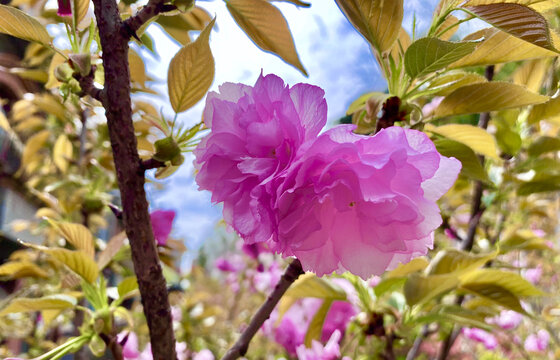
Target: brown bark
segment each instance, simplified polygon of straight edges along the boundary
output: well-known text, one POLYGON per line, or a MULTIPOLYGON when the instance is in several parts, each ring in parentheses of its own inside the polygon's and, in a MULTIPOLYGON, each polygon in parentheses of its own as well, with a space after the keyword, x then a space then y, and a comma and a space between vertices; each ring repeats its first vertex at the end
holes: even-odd
POLYGON ((155 360, 167 360, 176 359, 174 334, 172 328, 171 316, 166 285, 162 272, 152 231, 144 187, 144 170, 137 152, 137 144, 132 121, 130 90, 130 78, 128 60, 128 43, 130 36, 129 28, 122 23, 115 0, 93 0, 100 37, 105 75, 105 84, 101 98, 105 109, 117 175, 122 201, 123 223, 131 246, 133 261, 145 314, 149 328, 153 355, 155 360))

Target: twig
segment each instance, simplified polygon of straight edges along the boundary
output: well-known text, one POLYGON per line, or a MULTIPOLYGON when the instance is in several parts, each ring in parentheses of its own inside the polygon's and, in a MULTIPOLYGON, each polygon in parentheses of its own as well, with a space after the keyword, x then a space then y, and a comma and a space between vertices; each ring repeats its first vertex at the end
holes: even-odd
POLYGON ((299 260, 295 258, 291 263, 278 283, 273 291, 268 297, 265 302, 254 315, 249 324, 235 344, 228 350, 221 360, 233 360, 245 355, 248 349, 249 343, 265 321, 269 318, 271 313, 283 295, 289 287, 298 277, 304 273, 302 266, 299 260))
POLYGON ((151 159, 143 160, 141 162, 141 167, 142 171, 146 171, 146 170, 158 168, 165 167, 165 162, 160 161, 153 158, 149 158, 151 159))
POLYGON ((130 36, 135 37, 138 41, 137 31, 146 23, 151 19, 161 13, 176 10, 176 6, 168 4, 164 4, 164 0, 150 0, 140 11, 133 16, 125 20, 123 24, 130 36))
MULTIPOLYGON (((474 244, 476 233, 480 220, 485 209, 482 205, 483 185, 482 181, 476 181, 474 186, 471 207, 471 211, 467 236, 461 246, 462 250, 467 251, 471 251, 474 244)), ((442 343, 441 351, 438 357, 439 360, 445 360, 447 357, 455 341, 461 330, 461 327, 455 327, 442 343)), ((483 129, 487 128, 490 117, 490 113, 482 113, 479 118, 478 126, 483 129)), ((488 81, 492 81, 494 74, 494 65, 486 66, 485 76, 488 81)), ((455 302, 457 305, 461 305, 464 299, 463 295, 457 297, 455 302)), ((478 156, 483 166, 484 164, 484 156, 478 156)))
POLYGON ((94 82, 94 77, 96 66, 92 65, 90 74, 86 76, 82 76, 78 73, 79 74, 74 74, 74 78, 79 82, 82 92, 80 96, 90 95, 93 98, 103 103, 105 99, 105 95, 103 90, 95 87, 94 82))
POLYGON ((130 35, 124 27, 116 0, 93 0, 95 15, 99 31, 105 77, 105 85, 102 98, 105 111, 122 204, 122 217, 125 230, 130 243, 135 273, 137 277, 144 312, 148 327, 154 360, 176 360, 175 342, 166 282, 163 275, 152 229, 144 187, 145 179, 137 149, 137 143, 132 118, 130 76, 128 57, 130 35))
POLYGON ((108 204, 108 206, 118 220, 122 220, 123 218, 123 214, 122 209, 117 206, 113 204, 108 204))
POLYGON ((423 341, 425 339, 429 332, 428 325, 424 325, 421 332, 416 338, 414 342, 412 347, 407 354, 406 359, 407 360, 414 360, 416 357, 423 341))
POLYGON ((122 346, 117 340, 116 336, 110 336, 106 334, 103 333, 99 334, 99 335, 105 343, 107 347, 111 352, 114 360, 122 360, 124 359, 123 354, 123 350, 122 346))

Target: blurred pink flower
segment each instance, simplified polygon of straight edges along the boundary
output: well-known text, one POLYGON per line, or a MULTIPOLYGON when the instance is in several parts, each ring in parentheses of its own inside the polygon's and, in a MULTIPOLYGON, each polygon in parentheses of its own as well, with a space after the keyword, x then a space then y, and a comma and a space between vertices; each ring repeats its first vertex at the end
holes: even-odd
MULTIPOLYGON (((291 356, 295 355, 299 346, 303 344, 308 327, 313 317, 321 305, 324 300, 316 298, 305 298, 292 305, 282 318, 278 326, 274 328, 265 329, 265 333, 272 336, 276 342, 283 346, 291 356)), ((344 334, 349 323, 353 317, 357 314, 358 310, 356 306, 349 302, 343 301, 336 301, 331 305, 324 322, 321 337, 321 341, 325 342, 329 340, 335 332, 339 332, 340 336, 344 334)), ((271 324, 275 324, 274 315, 265 328, 271 324)), ((352 294, 347 294, 350 299, 352 294)), ((345 281, 347 280, 339 279, 345 281)))
POLYGON ((294 160, 300 146, 307 140, 314 139, 325 124, 327 108, 323 89, 306 84, 298 84, 291 87, 286 86, 282 79, 274 75, 261 76, 253 87, 241 84, 225 83, 219 87, 220 93, 209 92, 203 117, 206 125, 212 132, 204 137, 194 151, 195 157, 194 165, 198 172, 196 179, 200 190, 210 190, 212 194, 212 201, 216 203, 223 202, 223 213, 225 221, 239 233, 248 244, 269 240, 276 228, 275 220, 276 216, 272 205, 277 187, 277 178, 294 160))
POLYGON ((540 264, 535 268, 533 268, 525 270, 524 275, 525 279, 533 284, 537 284, 540 280, 543 272, 542 267, 540 264))
POLYGON ((176 214, 174 210, 157 210, 150 213, 150 218, 152 225, 154 236, 159 246, 165 246, 166 244, 172 229, 172 225, 176 214))
MULTIPOLYGON (((138 345, 139 347, 138 339, 137 335, 133 332, 128 332, 124 331, 117 334, 117 341, 122 345, 123 349, 123 360, 153 360, 153 356, 150 343, 147 344, 142 352, 139 352, 138 345)), ((176 345, 177 360, 187 360, 187 346, 185 342, 177 342, 176 345)))
POLYGON ((499 315, 494 318, 492 318, 490 322, 495 324, 499 326, 505 330, 511 330, 516 328, 523 320, 523 316, 519 313, 515 311, 511 310, 503 310, 499 315))
POLYGON ((524 346, 525 350, 529 352, 541 352, 545 351, 548 347, 550 337, 549 333, 545 330, 541 329, 535 334, 531 334, 525 339, 524 346))
POLYGON ((301 156, 290 168, 285 180, 278 191, 278 198, 275 207, 278 211, 278 235, 271 247, 285 256, 296 256, 302 263, 304 270, 314 272, 318 275, 348 271, 365 279, 426 253, 433 245, 433 232, 442 222, 437 201, 453 185, 462 165, 457 159, 441 156, 429 138, 422 132, 395 127, 386 128, 372 137, 353 134, 354 125, 340 125, 319 136, 316 141, 306 144, 301 150, 301 156))
POLYGON ((215 358, 213 354, 210 350, 206 349, 204 349, 197 353, 193 356, 193 360, 214 360, 215 358))
POLYGON ((222 256, 217 258, 215 261, 215 267, 221 271, 226 272, 237 272, 243 269, 245 265, 242 259, 239 256, 231 255, 226 258, 222 256))
POLYGON ((498 342, 495 336, 491 334, 484 330, 477 328, 463 328, 462 331, 463 335, 470 339, 483 344, 488 350, 492 350, 496 348, 498 344, 498 342))
MULTIPOLYGON (((313 339, 312 343, 311 348, 306 348, 304 344, 299 345, 296 350, 298 360, 336 360, 340 358, 340 353, 339 342, 341 338, 341 333, 338 329, 332 333, 332 334, 325 345, 313 339)), ((342 360, 349 360, 351 359, 345 356, 342 360)))

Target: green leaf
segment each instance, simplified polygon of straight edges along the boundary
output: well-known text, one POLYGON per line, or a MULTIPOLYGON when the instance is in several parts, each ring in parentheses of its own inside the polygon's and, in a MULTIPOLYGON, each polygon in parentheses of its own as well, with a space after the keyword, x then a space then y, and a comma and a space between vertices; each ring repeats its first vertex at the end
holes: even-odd
POLYGON ((477 153, 494 159, 499 160, 498 152, 495 139, 485 130, 475 126, 463 124, 454 124, 444 125, 436 127, 428 123, 423 130, 440 135, 468 146, 477 153))
POLYGON ((549 192, 556 191, 560 190, 560 176, 543 174, 536 176, 530 181, 522 183, 517 189, 517 194, 521 196, 526 196, 535 193, 549 192))
POLYGON ((95 243, 94 238, 89 229, 82 225, 81 224, 56 221, 48 219, 50 225, 75 248, 78 250, 81 250, 91 258, 93 259, 95 251, 94 249, 95 243))
POLYGON ((293 4, 297 6, 304 7, 309 7, 312 5, 309 3, 307 3, 300 0, 270 0, 268 1, 273 1, 288 2, 293 4))
POLYGON ((48 278, 48 273, 33 263, 29 261, 12 261, 4 264, 0 266, 0 277, 6 276, 10 278, 16 279, 25 277, 48 278))
POLYGON ((462 279, 461 286, 464 286, 468 284, 491 284, 500 286, 507 290, 516 296, 522 297, 539 296, 545 295, 543 292, 535 287, 528 281, 516 273, 494 269, 479 269, 465 275, 462 279))
POLYGON ((285 294, 285 296, 299 298, 312 297, 317 298, 339 300, 346 300, 346 295, 345 291, 332 283, 311 273, 306 273, 298 278, 288 289, 285 294))
MULTIPOLYGON (((483 40, 481 44, 470 54, 450 65, 450 67, 454 68, 470 66, 480 66, 545 57, 557 57, 557 53, 532 44, 511 35, 496 28, 489 28, 481 30, 466 37, 464 40, 483 40)), ((556 40, 557 36, 553 34, 552 38, 556 40)))
POLYGON ((495 82, 482 83, 464 86, 457 89, 447 96, 444 99, 435 112, 435 117, 440 117, 463 114, 481 113, 542 103, 546 102, 550 98, 528 91, 525 87, 505 82, 493 81, 495 82))
POLYGON ((444 68, 456 61, 473 52, 477 45, 477 42, 450 42, 434 38, 422 38, 412 43, 405 52, 405 68, 408 75, 412 78, 420 77, 444 68))
POLYGON ((28 15, 22 11, 10 6, 0 5, 0 33, 4 33, 16 37, 26 40, 40 43, 44 45, 47 45, 51 43, 51 38, 45 27, 34 18, 28 15))
POLYGON ((461 172, 462 175, 474 180, 478 180, 486 183, 491 184, 486 172, 482 166, 479 159, 471 148, 463 144, 453 140, 445 139, 439 139, 434 141, 434 143, 438 151, 443 155, 449 157, 454 157, 461 161, 462 165, 461 172))
POLYGON ((53 150, 53 161, 56 167, 64 174, 68 168, 69 161, 72 157, 73 152, 73 148, 72 144, 65 134, 61 134, 57 139, 54 145, 53 150))
POLYGON ((531 125, 541 120, 557 120, 560 116, 560 97, 555 97, 557 98, 552 98, 548 101, 544 103, 533 106, 527 119, 528 124, 531 125))
POLYGON ((418 257, 405 264, 399 264, 399 266, 393 270, 387 273, 386 278, 393 278, 406 276, 414 272, 418 272, 424 270, 429 264, 428 260, 423 257, 418 257))
POLYGON ((195 42, 189 44, 180 49, 178 53, 174 56, 170 63, 168 71, 168 89, 170 101, 173 108, 176 113, 182 112, 190 108, 203 98, 206 94, 213 81, 215 72, 214 61, 209 44, 209 38, 211 30, 215 22, 214 18, 201 33, 195 42))
POLYGON ((487 82, 487 80, 484 76, 474 73, 467 72, 455 70, 456 71, 451 71, 439 76, 432 81, 431 81, 428 89, 430 93, 440 96, 444 96, 448 95, 456 89, 464 86, 478 83, 487 82))
POLYGON ((374 288, 374 292, 377 297, 381 297, 384 293, 395 291, 404 285, 407 280, 407 277, 400 277, 396 278, 386 278, 382 280, 374 288))
POLYGON ((425 271, 430 275, 438 274, 461 273, 466 273, 482 266, 497 256, 496 252, 485 254, 475 254, 455 249, 446 249, 438 252, 436 256, 432 260, 429 267, 425 271))
POLYGON ((370 0, 366 1, 360 0, 336 0, 336 3, 350 22, 371 44, 375 48, 381 53, 391 49, 392 46, 399 34, 403 17, 403 0, 393 0, 389 1, 383 0, 370 0))
POLYGON ((499 3, 508 3, 519 4, 529 6, 534 9, 540 12, 551 9, 556 8, 560 6, 560 0, 467 0, 462 6, 470 6, 485 5, 499 3))
POLYGON ((521 232, 517 231, 499 242, 499 248, 501 253, 506 253, 510 251, 519 250, 550 250, 550 248, 543 239, 541 239, 531 234, 525 232, 521 232))
POLYGON ((522 307, 519 298, 505 288, 501 286, 490 283, 469 283, 461 286, 461 289, 465 290, 470 293, 479 296, 496 304, 518 312, 524 314, 526 313, 522 307))
POLYGON ((555 137, 543 136, 537 139, 530 145, 528 149, 528 153, 530 156, 537 157, 544 153, 560 151, 560 139, 555 137))
POLYGON ((39 298, 16 298, 10 302, 7 306, 0 311, 0 316, 14 313, 27 312, 46 310, 61 310, 75 307, 77 302, 75 298, 71 296, 60 294, 56 295, 52 295, 39 298))
POLYGON ((117 287, 119 295, 122 298, 138 289, 138 285, 137 280, 135 276, 131 276, 122 280, 117 287))
POLYGON ((304 343, 306 347, 311 348, 312 340, 320 340, 322 332, 323 325, 329 310, 333 302, 333 299, 325 299, 313 317, 308 327, 305 337, 304 343))
POLYGON ((410 275, 404 286, 404 293, 408 305, 411 306, 418 304, 425 303, 438 296, 457 287, 460 284, 458 276, 448 274, 440 275, 431 275, 427 276, 415 273, 410 275))
POLYGON ((264 51, 273 53, 277 55, 285 61, 299 70, 307 77, 307 73, 300 60, 296 50, 293 38, 286 21, 281 12, 274 6, 265 0, 228 0, 226 3, 227 8, 231 15, 239 26, 251 39, 256 45, 264 51))
POLYGON ((504 152, 511 155, 516 155, 520 150, 522 146, 522 140, 519 134, 515 129, 515 128, 506 123, 502 121, 495 121, 494 123, 496 126, 496 131, 495 135, 497 143, 500 149, 504 152))
POLYGON ((545 18, 538 12, 524 5, 508 3, 494 3, 492 4, 473 6, 466 6, 466 9, 478 16, 480 18, 497 28, 530 43, 544 48, 548 50, 557 51, 553 45, 548 24, 545 18))
POLYGON ((99 272, 97 265, 91 257, 83 251, 81 250, 74 251, 65 249, 47 249, 46 252, 64 264, 74 272, 79 275, 85 280, 90 283, 94 283, 98 276, 99 272))

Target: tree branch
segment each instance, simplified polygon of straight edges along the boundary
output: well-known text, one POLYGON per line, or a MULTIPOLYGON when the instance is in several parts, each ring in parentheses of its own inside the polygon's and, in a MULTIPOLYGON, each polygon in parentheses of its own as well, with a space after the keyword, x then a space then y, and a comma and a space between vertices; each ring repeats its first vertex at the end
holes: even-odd
POLYGON ((254 315, 249 325, 243 332, 237 341, 227 352, 222 358, 221 360, 233 360, 245 355, 248 349, 249 343, 265 321, 269 318, 271 313, 281 298, 290 286, 300 275, 304 274, 301 263, 298 259, 294 259, 290 264, 282 277, 271 294, 270 294, 265 302, 254 315))
POLYGON ((176 6, 168 4, 164 4, 165 0, 149 0, 146 6, 145 6, 137 13, 133 16, 125 20, 123 24, 130 36, 131 36, 139 40, 137 35, 137 31, 146 23, 151 19, 161 13, 176 10, 176 6))
POLYGON ((141 160, 141 169, 144 171, 157 168, 165 167, 165 162, 160 161, 153 158, 152 158, 145 160, 141 160))
POLYGON ((166 282, 163 276, 152 229, 144 187, 145 178, 137 150, 137 143, 133 126, 130 91, 130 74, 128 62, 128 43, 130 36, 123 25, 116 0, 93 0, 96 19, 99 31, 105 75, 105 87, 101 98, 105 109, 119 188, 122 201, 123 223, 131 247, 135 273, 137 277, 144 312, 149 330, 153 356, 154 360, 176 360, 175 341, 172 325, 166 282))
MULTIPOLYGON (((471 204, 471 211, 467 236, 461 246, 462 250, 467 251, 471 251, 474 244, 476 233, 480 220, 485 209, 482 205, 483 185, 482 181, 476 181, 473 190, 473 196, 471 204)), ((445 360, 447 357, 456 339, 460 333, 462 327, 455 327, 442 343, 441 351, 438 357, 439 360, 445 360)), ((487 128, 490 117, 490 113, 482 113, 479 118, 478 126, 483 129, 487 128)), ((494 65, 486 66, 485 76, 488 81, 492 81, 494 74, 494 65)), ((461 305, 464 299, 463 294, 457 298, 455 302, 457 305, 461 305)), ((484 156, 478 156, 483 166, 485 161, 484 156)))
POLYGON ((94 77, 96 66, 92 66, 90 74, 86 76, 82 76, 79 74, 75 74, 74 76, 79 83, 82 90, 81 96, 89 95, 93 98, 103 103, 105 102, 105 94, 103 90, 98 88, 94 86, 94 77))

